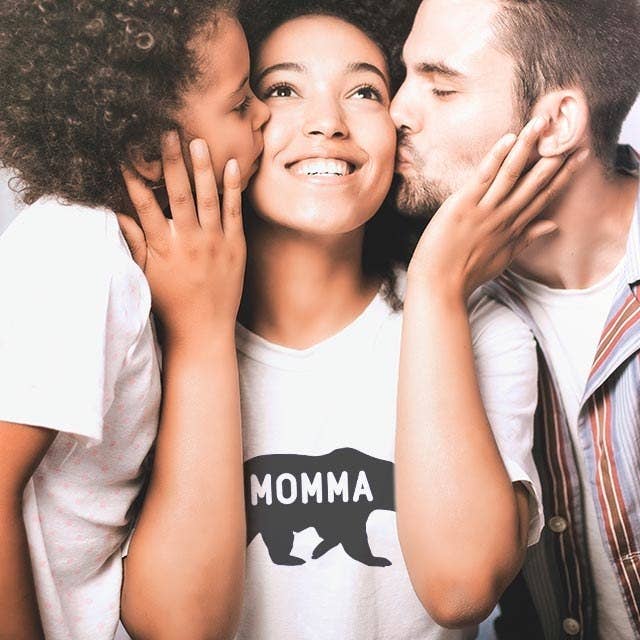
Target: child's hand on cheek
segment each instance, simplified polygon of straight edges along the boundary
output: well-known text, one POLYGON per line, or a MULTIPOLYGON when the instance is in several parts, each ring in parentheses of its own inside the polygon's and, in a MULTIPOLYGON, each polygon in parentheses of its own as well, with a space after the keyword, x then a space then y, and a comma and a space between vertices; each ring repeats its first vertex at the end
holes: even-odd
POLYGON ((241 179, 237 162, 233 159, 227 162, 223 179, 223 197, 221 206, 208 148, 204 141, 196 139, 189 144, 196 195, 195 204, 177 133, 171 132, 162 140, 162 160, 172 219, 165 218, 151 190, 129 170, 123 170, 124 179, 132 202, 137 212, 142 229, 129 217, 119 216, 121 227, 136 260, 143 268, 152 292, 154 310, 162 321, 167 339, 173 341, 191 340, 209 330, 214 334, 227 336, 234 329, 242 288, 246 256, 241 210, 241 179))

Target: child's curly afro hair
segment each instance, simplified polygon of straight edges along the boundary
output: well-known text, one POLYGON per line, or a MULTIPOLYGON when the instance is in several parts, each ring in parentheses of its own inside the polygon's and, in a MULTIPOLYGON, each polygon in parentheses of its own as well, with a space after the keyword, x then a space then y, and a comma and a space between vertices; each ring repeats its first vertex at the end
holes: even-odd
POLYGON ((128 150, 138 146, 147 159, 158 158, 160 133, 173 126, 170 114, 179 104, 182 91, 199 77, 198 60, 190 45, 193 38, 207 28, 215 28, 217 15, 222 11, 235 16, 235 0, 0 0, 0 165, 14 169, 25 202, 29 203, 44 195, 54 195, 71 202, 114 208, 121 206, 123 189, 119 166, 128 162, 128 150))

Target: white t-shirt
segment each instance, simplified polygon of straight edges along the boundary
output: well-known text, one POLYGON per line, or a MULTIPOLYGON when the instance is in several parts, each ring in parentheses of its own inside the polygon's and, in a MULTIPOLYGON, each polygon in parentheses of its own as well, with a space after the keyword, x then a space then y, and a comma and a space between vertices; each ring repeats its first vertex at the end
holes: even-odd
MULTIPOLYGON (((463 639, 475 637, 475 628, 459 631, 441 629, 429 617, 412 589, 399 544, 393 502, 393 471, 397 387, 402 317, 378 295, 361 315, 338 334, 306 350, 295 350, 272 344, 240 326, 237 332, 241 385, 245 467, 245 497, 248 513, 247 577, 239 640, 362 640, 463 639)), ((511 480, 523 482, 531 491, 530 543, 537 541, 543 522, 538 478, 532 458, 533 416, 537 399, 535 346, 528 328, 507 309, 484 299, 472 313, 473 339, 485 405, 511 480)))
POLYGON ((65 205, 44 198, 22 212, 0 238, 0 419, 59 431, 24 492, 24 516, 42 621, 48 640, 105 640, 113 638, 118 620, 122 572, 121 547, 128 534, 132 513, 131 507, 143 482, 143 464, 157 431, 160 391, 159 369, 150 319, 150 292, 143 274, 132 260, 112 211, 65 205))
POLYGON ((592 570, 598 621, 599 639, 610 640, 632 638, 633 634, 617 579, 604 547, 585 460, 578 432, 578 414, 602 331, 619 285, 624 263, 620 263, 610 274, 597 284, 585 289, 554 289, 513 273, 522 288, 528 309, 545 338, 550 365, 555 374, 566 413, 582 485, 586 488, 584 492, 585 522, 588 551, 592 570))

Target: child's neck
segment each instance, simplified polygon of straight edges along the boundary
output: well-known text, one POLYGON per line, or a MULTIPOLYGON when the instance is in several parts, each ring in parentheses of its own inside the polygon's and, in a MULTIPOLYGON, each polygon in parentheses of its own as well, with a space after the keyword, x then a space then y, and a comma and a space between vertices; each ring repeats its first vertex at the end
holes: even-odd
POLYGON ((246 215, 248 256, 245 286, 240 312, 240 322, 249 329, 269 341, 290 348, 305 349, 333 335, 349 324, 361 313, 376 294, 380 284, 364 277, 361 264, 364 229, 360 229, 347 234, 327 236, 305 235, 246 215))

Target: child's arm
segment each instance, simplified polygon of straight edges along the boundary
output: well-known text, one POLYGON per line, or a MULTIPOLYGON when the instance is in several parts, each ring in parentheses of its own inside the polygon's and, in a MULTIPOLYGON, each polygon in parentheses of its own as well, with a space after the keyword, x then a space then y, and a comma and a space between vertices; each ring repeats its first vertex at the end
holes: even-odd
POLYGON ((0 460, 0 521, 2 528, 0 532, 0 625, 0 640, 30 640, 45 639, 39 614, 22 509, 23 492, 28 481, 56 436, 56 431, 0 421, 0 440, 2 444, 0 460))
MULTIPOLYGON (((229 638, 235 634, 244 582, 245 532, 238 368, 235 347, 235 321, 241 293, 245 260, 245 247, 241 216, 241 184, 236 161, 229 162, 225 171, 222 215, 208 150, 201 140, 190 143, 198 207, 193 203, 190 184, 176 135, 169 135, 163 144, 164 176, 169 194, 173 220, 165 219, 151 192, 130 173, 124 176, 144 229, 146 244, 145 272, 152 291, 154 309, 164 324, 163 365, 163 405, 151 480, 126 560, 121 604, 123 624, 134 638, 229 638)), ((120 220, 130 244, 140 243, 141 231, 127 220, 120 220)))
MULTIPOLYGON (((528 494, 522 482, 512 482, 500 454, 482 398, 475 367, 466 298, 481 283, 499 274, 519 249, 557 227, 550 221, 531 222, 566 182, 581 158, 571 159, 560 169, 561 160, 542 160, 521 178, 539 133, 530 125, 514 144, 515 135, 498 143, 481 165, 473 181, 444 204, 427 227, 409 266, 404 315, 399 379, 396 484, 398 524, 401 545, 416 593, 433 618, 443 626, 458 627, 476 623, 487 616, 523 563, 530 520, 528 494)), ((523 406, 513 406, 514 416, 529 411, 528 422, 531 429, 536 389, 536 357, 531 334, 525 328, 514 345, 513 333, 498 334, 491 342, 490 368, 509 365, 503 381, 513 382, 523 406), (514 371, 522 376, 517 383, 508 380, 514 371)), ((493 375, 491 384, 501 384, 500 375, 493 375)))

